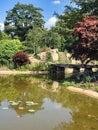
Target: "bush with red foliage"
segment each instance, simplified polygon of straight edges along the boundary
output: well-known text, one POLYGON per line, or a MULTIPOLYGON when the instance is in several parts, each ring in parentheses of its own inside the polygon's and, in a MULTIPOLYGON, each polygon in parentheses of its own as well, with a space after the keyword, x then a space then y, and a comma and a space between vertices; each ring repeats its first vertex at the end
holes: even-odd
POLYGON ((84 17, 82 22, 79 22, 77 23, 75 29, 74 27, 73 35, 77 37, 76 39, 77 39, 72 45, 73 52, 72 57, 76 59, 76 60, 80 60, 81 62, 86 64, 90 62, 92 60, 98 60, 98 20, 96 16, 88 16, 84 17))
POLYGON ((22 51, 18 52, 13 56, 14 68, 16 68, 20 66, 27 65, 25 64, 30 64, 31 63, 27 54, 28 53, 26 53, 22 51))

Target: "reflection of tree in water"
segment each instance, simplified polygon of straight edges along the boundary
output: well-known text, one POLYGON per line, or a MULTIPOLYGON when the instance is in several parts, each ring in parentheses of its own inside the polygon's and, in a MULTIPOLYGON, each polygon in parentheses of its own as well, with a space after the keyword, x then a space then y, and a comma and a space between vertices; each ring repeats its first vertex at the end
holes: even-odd
POLYGON ((19 94, 19 95, 16 100, 17 102, 20 101, 21 101, 18 105, 14 106, 11 106, 18 114, 19 115, 21 116, 27 113, 29 113, 28 110, 30 109, 34 110, 33 109, 36 111, 42 109, 42 106, 41 108, 43 101, 44 95, 42 90, 41 87, 39 87, 41 83, 41 79, 40 79, 33 77, 25 77, 21 76, 23 77, 15 77, 14 81, 13 81, 15 89, 16 89, 19 94), (39 104, 36 105, 29 105, 29 106, 25 103, 28 101, 32 101, 39 104))
POLYGON ((1 84, 4 86, 0 88, 2 88, 2 93, 1 91, 0 95, 4 97, 2 98, 1 99, 0 97, 1 101, 5 99, 5 97, 8 101, 12 101, 11 100, 16 102, 20 101, 22 102, 17 105, 10 105, 10 107, 14 109, 17 113, 19 115, 23 115, 27 113, 28 113, 28 109, 31 109, 38 110, 42 109, 43 99, 47 97, 51 99, 55 100, 55 98, 56 94, 52 94, 52 90, 56 89, 57 87, 58 89, 58 84, 57 82, 49 81, 49 79, 47 83, 47 79, 42 77, 42 80, 41 78, 26 76, 11 76, 13 77, 9 77, 5 79, 5 78, 2 79, 4 84, 1 84), (35 106, 28 106, 26 105, 26 101, 33 101, 37 103, 39 104, 35 106), (43 85, 41 84, 46 85, 46 87, 49 91, 44 90, 41 85, 43 85), (8 82, 5 82, 9 80, 9 85, 8 87, 8 82))
POLYGON ((18 75, 16 76, 0 77, 0 82, 1 80, 0 85, 1 90, 0 93, 0 100, 1 102, 6 99, 6 100, 11 101, 12 101, 16 102, 21 101, 18 105, 11 105, 10 103, 9 109, 10 107, 13 108, 20 116, 25 114, 29 112, 28 111, 29 109, 33 109, 37 111, 38 110, 42 109, 42 105, 44 97, 45 97, 45 93, 40 86, 42 81, 43 81, 43 75, 42 78, 35 76, 36 77, 28 76, 22 76, 24 75, 20 76, 18 75), (30 106, 26 105, 26 101, 32 101, 36 103, 38 103, 38 105, 32 105, 30 106))
POLYGON ((45 80, 41 82, 41 88, 45 90, 53 92, 57 92, 59 87, 59 83, 56 81, 49 80, 51 81, 49 81, 45 80))
POLYGON ((8 88, 12 86, 13 84, 12 85, 13 77, 13 76, 0 75, 0 87, 4 87, 8 88))
POLYGON ((27 78, 20 76, 22 77, 18 76, 14 78, 13 83, 14 88, 16 89, 20 96, 18 97, 20 101, 22 96, 22 100, 23 98, 24 97, 28 97, 29 95, 28 96, 29 92, 28 91, 31 86, 31 79, 27 78))
MULTIPOLYGON (((66 124, 66 122, 63 122, 54 128, 54 130, 83 130, 98 129, 98 123, 97 125, 98 117, 98 106, 97 104, 96 106, 96 100, 93 100, 92 98, 78 94, 70 92, 71 91, 68 91, 62 87, 56 95, 56 99, 55 100, 61 104, 62 104, 62 107, 71 109, 72 111, 71 115, 72 115, 73 122, 69 123, 71 124, 66 124)), ((98 105, 98 101, 97 103, 98 105)))
POLYGON ((28 110, 30 109, 34 109, 36 113, 36 111, 43 109, 42 106, 45 98, 49 98, 52 102, 55 102, 60 104, 62 108, 66 108, 71 109, 72 120, 69 124, 65 122, 63 122, 55 127, 54 130, 77 130, 89 130, 92 128, 93 128, 97 129, 98 127, 97 122, 96 124, 98 117, 98 106, 94 100, 85 96, 80 96, 80 94, 73 93, 67 90, 62 86, 59 85, 59 88, 57 81, 50 81, 45 78, 40 78, 29 76, 11 76, 7 78, 0 78, 0 100, 1 102, 6 99, 8 100, 6 101, 11 101, 11 100, 16 102, 21 101, 18 105, 12 105, 10 104, 9 108, 12 107, 10 108, 14 109, 19 116, 23 116, 25 114, 29 113, 28 110), (33 105, 29 106, 25 103, 28 101, 32 101, 39 104, 36 105, 33 105), (59 90, 55 93, 54 94, 52 90, 55 90, 55 89, 59 90), (46 89, 42 89, 42 85, 43 86, 46 85, 46 89))
POLYGON ((19 94, 17 93, 16 92, 16 91, 13 86, 13 81, 14 77, 12 76, 0 76, 0 100, 2 101, 6 99, 9 100, 15 100, 19 94))

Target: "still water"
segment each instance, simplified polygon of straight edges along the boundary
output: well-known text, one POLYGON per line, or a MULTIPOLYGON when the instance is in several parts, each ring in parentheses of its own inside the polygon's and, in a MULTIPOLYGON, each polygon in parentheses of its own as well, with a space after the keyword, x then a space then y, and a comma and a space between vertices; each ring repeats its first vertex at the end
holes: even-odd
POLYGON ((48 76, 27 76, 29 75, 24 76, 20 76, 16 75, 18 76, 0 76, 0 130, 98 130, 98 100, 66 90, 65 86, 61 86, 59 82, 49 79, 48 76))

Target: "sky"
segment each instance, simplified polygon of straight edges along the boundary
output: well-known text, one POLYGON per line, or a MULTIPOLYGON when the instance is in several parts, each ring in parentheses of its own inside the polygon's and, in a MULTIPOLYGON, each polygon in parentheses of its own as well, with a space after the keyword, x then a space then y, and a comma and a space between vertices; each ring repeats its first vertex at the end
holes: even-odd
POLYGON ((67 5, 71 5, 70 0, 0 0, 0 30, 3 30, 4 26, 4 21, 6 17, 7 13, 5 12, 8 11, 12 9, 13 9, 13 8, 19 1, 20 3, 21 4, 33 4, 35 8, 36 7, 39 7, 43 9, 43 11, 41 12, 44 17, 45 25, 46 28, 50 28, 50 27, 55 25, 55 23, 57 20, 57 18, 52 14, 55 12, 59 13, 57 14, 62 14, 64 11, 64 6, 67 5))

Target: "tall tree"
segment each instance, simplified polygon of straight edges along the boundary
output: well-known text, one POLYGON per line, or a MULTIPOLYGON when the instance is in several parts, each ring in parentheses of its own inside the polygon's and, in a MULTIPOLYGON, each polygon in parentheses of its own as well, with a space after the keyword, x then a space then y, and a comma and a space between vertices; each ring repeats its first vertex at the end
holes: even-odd
POLYGON ((83 18, 82 22, 79 22, 77 23, 75 29, 74 27, 73 35, 77 37, 76 41, 74 42, 72 46, 73 50, 73 52, 72 57, 76 59, 76 60, 80 60, 82 63, 86 63, 86 64, 92 60, 98 60, 98 20, 96 16, 87 16, 83 18))
POLYGON ((57 32, 64 37, 65 41, 62 48, 64 52, 65 48, 66 49, 70 52, 71 52, 71 47, 72 43, 74 40, 74 39, 71 34, 72 34, 73 28, 74 28, 77 21, 81 21, 82 17, 83 17, 82 14, 81 15, 78 8, 74 8, 69 6, 65 6, 65 10, 64 10, 63 14, 59 15, 55 13, 55 14, 58 18, 58 22, 57 20, 56 25, 54 28, 56 32, 57 32))
POLYGON ((14 38, 14 36, 18 36, 21 41, 24 41, 28 30, 31 29, 36 26, 39 27, 43 27, 44 25, 43 15, 41 13, 42 9, 40 8, 35 7, 31 4, 28 5, 24 4, 17 3, 12 10, 8 11, 7 12, 7 16, 4 23, 5 27, 5 30, 4 30, 8 35, 9 33, 11 37, 14 38))
POLYGON ((76 25, 77 22, 83 20, 81 19, 85 16, 97 15, 98 17, 98 0, 70 0, 70 2, 74 3, 77 5, 73 7, 69 6, 65 6, 65 8, 64 12, 60 15, 59 16, 56 12, 55 15, 57 16, 58 20, 56 23, 56 26, 54 27, 56 32, 57 32, 62 35, 65 39, 65 44, 64 42, 62 49, 63 47, 63 52, 66 48, 70 53, 72 50, 71 46, 75 39, 76 38, 72 37, 72 33, 73 29, 76 25))
POLYGON ((74 3, 78 6, 78 9, 79 7, 81 12, 86 14, 89 15, 98 15, 98 0, 69 0, 74 3))
POLYGON ((29 47, 28 48, 28 50, 30 53, 34 53, 34 54, 38 53, 39 49, 40 51, 41 45, 41 41, 43 33, 44 30, 42 28, 38 27, 34 27, 33 29, 29 30, 27 35, 26 38, 25 43, 24 41, 25 46, 29 47))
POLYGON ((59 48, 57 49, 61 50, 61 48, 64 42, 64 37, 58 33, 56 32, 55 31, 55 30, 51 28, 52 29, 44 31, 41 41, 41 46, 44 47, 48 47, 54 49, 55 48, 59 48))

